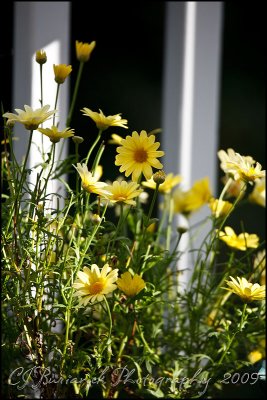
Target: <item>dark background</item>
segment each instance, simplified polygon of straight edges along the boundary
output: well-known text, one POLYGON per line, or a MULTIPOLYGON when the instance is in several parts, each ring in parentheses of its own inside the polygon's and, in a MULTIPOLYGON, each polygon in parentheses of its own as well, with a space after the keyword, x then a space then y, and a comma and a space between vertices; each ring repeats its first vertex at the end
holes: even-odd
MULTIPOLYGON (((81 115, 80 108, 87 107, 97 112, 100 107, 106 116, 121 113, 123 118, 127 118, 129 122, 129 130, 121 128, 107 129, 106 138, 112 133, 117 133, 123 136, 134 130, 150 130, 161 127, 163 52, 165 16, 165 2, 91 2, 87 12, 80 2, 71 2, 71 62, 74 71, 79 69, 75 54, 75 40, 86 42, 96 41, 96 46, 89 61, 85 66, 77 103, 74 111, 72 125, 78 134, 86 140, 80 147, 81 157, 85 156, 97 133, 96 125, 90 119, 81 115)), ((242 155, 251 155, 265 167, 265 45, 265 15, 263 3, 237 2, 224 2, 220 106, 219 135, 219 148, 224 149, 231 147, 242 155)), ((13 2, 4 2, 6 26, 1 25, 1 101, 5 110, 13 111, 13 107, 21 107, 21 105, 12 105, 13 10, 13 2)), ((262 221, 265 217, 265 208, 255 205, 247 205, 232 217, 232 223, 237 226, 237 230, 241 231, 240 220, 242 220, 247 231, 264 234, 262 221)), ((115 147, 110 146, 101 162, 108 175, 102 178, 115 179, 119 173, 118 168, 114 167, 115 147)), ((75 80, 75 72, 70 75, 71 92, 73 91, 75 80)), ((222 174, 218 166, 218 179, 222 174)), ((74 151, 71 139, 70 150, 74 151)))

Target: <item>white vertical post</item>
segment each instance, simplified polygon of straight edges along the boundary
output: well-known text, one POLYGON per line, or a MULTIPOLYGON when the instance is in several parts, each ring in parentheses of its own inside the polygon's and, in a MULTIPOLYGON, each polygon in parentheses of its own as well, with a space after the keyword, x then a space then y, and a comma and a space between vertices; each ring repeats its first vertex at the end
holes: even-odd
MULTIPOLYGON (((166 25, 164 85, 163 120, 163 147, 166 153, 164 164, 166 171, 182 174, 183 180, 181 186, 185 189, 190 188, 194 181, 207 176, 210 181, 212 192, 216 196, 218 128, 219 82, 220 77, 222 10, 222 2, 167 2, 166 25)), ((189 219, 193 222, 202 220, 208 212, 204 209, 189 219)), ((189 258, 184 256, 179 263, 179 267, 186 268, 191 267, 189 258)), ((188 269, 179 282, 185 286, 192 272, 188 269)), ((185 250, 188 244, 188 235, 183 235, 180 250, 185 250)), ((176 217, 175 221, 176 227, 180 224, 185 224, 185 220, 180 217, 176 217)), ((202 236, 195 245, 201 242, 202 236)))
MULTIPOLYGON (((69 64, 70 42, 70 2, 66 1, 60 2, 47 1, 49 2, 37 1, 35 2, 25 1, 14 3, 14 53, 13 76, 13 108, 17 108, 24 109, 25 104, 32 106, 35 109, 40 107, 40 82, 39 65, 35 60, 35 52, 42 49, 46 51, 47 55, 47 62, 43 66, 43 105, 50 104, 50 109, 54 109, 57 84, 54 80, 53 65, 62 63, 69 64)), ((67 116, 68 104, 68 80, 61 85, 57 109, 60 122, 59 127, 64 129, 67 116)), ((17 158, 21 161, 25 155, 28 138, 28 133, 21 124, 15 124, 15 135, 19 140, 13 144, 17 158)), ((32 168, 41 162, 41 156, 37 149, 41 144, 41 133, 35 131, 33 135, 33 145, 29 156, 28 167, 32 168)), ((61 158, 64 159, 67 153, 66 144, 62 150, 63 140, 56 145, 56 160, 61 152, 61 158)), ((63 189, 59 182, 53 182, 53 187, 50 183, 49 192, 59 193, 63 195, 63 189)), ((44 137, 44 145, 47 152, 49 151, 51 143, 49 139, 44 137)), ((29 178, 33 183, 36 178, 36 174, 32 173, 29 178)), ((49 127, 53 124, 51 120, 43 126, 49 127)), ((56 125, 58 121, 56 118, 56 125)))

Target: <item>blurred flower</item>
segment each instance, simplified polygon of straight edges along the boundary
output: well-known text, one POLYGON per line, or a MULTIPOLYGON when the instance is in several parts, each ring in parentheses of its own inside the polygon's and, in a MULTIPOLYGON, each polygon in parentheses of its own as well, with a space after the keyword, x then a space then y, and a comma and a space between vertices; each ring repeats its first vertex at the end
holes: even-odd
POLYGON ((71 72, 72 70, 72 66, 70 65, 63 64, 55 65, 55 64, 53 65, 55 78, 56 83, 60 84, 64 83, 65 80, 71 72))
POLYGON ((248 198, 250 202, 255 203, 263 207, 267 206, 266 205, 265 188, 265 178, 258 179, 255 183, 253 190, 249 196, 248 198))
POLYGON ((157 225, 155 222, 153 223, 151 223, 146 229, 147 232, 154 233, 156 229, 157 225))
POLYGON ((236 294, 246 302, 249 302, 255 300, 263 300, 265 297, 265 285, 260 286, 258 283, 253 284, 247 281, 244 277, 240 278, 241 277, 237 277, 237 280, 231 276, 230 277, 231 281, 226 281, 226 284, 230 287, 228 288, 222 288, 227 290, 236 294))
POLYGON ((161 143, 155 141, 155 136, 153 135, 148 136, 146 131, 142 130, 140 136, 135 130, 132 134, 132 136, 126 136, 126 139, 122 139, 121 146, 117 147, 117 152, 119 153, 116 157, 115 165, 120 166, 120 172, 124 172, 127 177, 132 174, 132 180, 137 182, 142 172, 147 180, 151 178, 153 172, 151 167, 155 168, 160 169, 164 166, 156 159, 164 155, 164 151, 157 151, 161 143))
POLYGON ((88 171, 88 168, 86 164, 82 164, 78 163, 77 166, 73 165, 74 167, 78 172, 81 178, 82 182, 82 186, 87 192, 101 195, 105 195, 109 194, 106 190, 102 189, 107 186, 105 182, 99 182, 100 176, 99 172, 97 170, 93 175, 92 173, 88 171))
POLYGON ((55 126, 50 127, 52 128, 39 128, 38 131, 39 131, 43 134, 49 137, 51 142, 54 143, 55 143, 59 142, 61 138, 66 138, 70 137, 74 135, 74 130, 69 128, 64 129, 63 131, 59 131, 57 127, 55 126))
POLYGON ((253 269, 260 273, 260 284, 264 284, 266 280, 266 249, 259 251, 255 256, 253 264, 253 269))
POLYGON ((226 195, 228 197, 233 197, 238 198, 240 195, 240 199, 241 198, 245 195, 246 185, 244 187, 244 183, 241 179, 235 180, 231 179, 228 173, 222 179, 223 184, 225 185, 230 178, 231 180, 230 184, 227 188, 226 195), (241 191, 242 189, 242 193, 241 191))
POLYGON ((263 354, 258 350, 255 350, 251 352, 248 355, 248 360, 253 364, 257 362, 263 358, 263 354))
MULTIPOLYGON (((165 181, 159 185, 159 192, 162 193, 170 193, 173 188, 181 182, 182 178, 180 175, 175 175, 172 173, 166 174, 165 181)), ((155 189, 156 188, 156 184, 152 177, 150 180, 142 182, 142 185, 151 189, 155 189)))
POLYGON ((190 190, 184 191, 179 188, 173 192, 174 208, 174 212, 179 213, 185 214, 185 215, 197 210, 210 201, 212 195, 211 194, 208 177, 206 177, 196 181, 195 182, 190 190))
POLYGON ((20 109, 14 109, 17 113, 17 115, 9 112, 3 114, 3 117, 9 118, 8 119, 7 123, 14 122, 18 122, 22 123, 27 130, 36 130, 39 126, 41 124, 54 114, 55 114, 56 110, 54 110, 48 111, 48 110, 50 106, 49 105, 45 105, 45 106, 38 109, 34 110, 29 106, 28 105, 24 105, 24 107, 25 111, 24 111, 20 109))
POLYGON ((79 61, 83 62, 87 62, 89 59, 92 52, 95 47, 96 43, 95 41, 92 41, 90 44, 88 43, 79 42, 77 39, 75 43, 76 47, 76 56, 79 61))
POLYGON ((128 121, 126 119, 122 119, 120 115, 120 114, 109 116, 106 117, 103 113, 99 108, 99 113, 93 111, 88 108, 84 107, 81 111, 82 111, 84 115, 89 117, 95 122, 98 129, 103 131, 107 129, 111 126, 118 126, 123 128, 128 129, 127 125, 128 121))
POLYGON ((120 145, 123 138, 120 136, 116 134, 111 134, 111 138, 108 142, 109 144, 113 144, 120 145))
POLYGON ((109 199, 111 203, 124 203, 126 204, 135 206, 137 202, 132 199, 136 197, 142 192, 142 189, 138 189, 139 185, 138 184, 134 182, 118 181, 114 181, 112 185, 108 185, 104 188, 110 193, 105 196, 105 197, 109 199))
POLYGON ((227 226, 226 226, 223 231, 219 231, 219 238, 223 241, 230 247, 236 248, 236 249, 244 251, 248 248, 257 248, 259 244, 259 237, 255 234, 249 234, 245 232, 243 232, 237 236, 233 229, 231 227, 227 226))
POLYGON ((35 58, 36 62, 40 64, 41 65, 45 63, 46 63, 47 60, 47 56, 45 51, 43 50, 37 50, 35 54, 35 58))
POLYGON ((233 206, 233 204, 227 201, 216 199, 212 197, 209 202, 209 206, 213 215, 217 218, 221 216, 224 216, 228 214, 232 208, 233 206))
POLYGON ((137 274, 136 273, 133 277, 129 271, 123 273, 119 279, 118 277, 117 284, 118 288, 126 294, 126 296, 131 297, 137 295, 145 286, 145 281, 137 274))
POLYGON ((265 171, 262 171, 262 166, 251 157, 249 156, 242 156, 238 153, 237 153, 232 149, 228 149, 227 153, 223 150, 219 150, 217 154, 221 162, 220 166, 224 172, 229 174, 236 180, 240 179, 248 183, 252 184, 257 179, 265 177, 265 171))
POLYGON ((97 265, 93 264, 90 270, 88 267, 84 267, 83 270, 78 272, 78 277, 73 284, 73 288, 77 289, 73 296, 80 297, 79 304, 86 306, 90 300, 91 303, 100 302, 104 300, 104 295, 108 294, 114 291, 117 287, 115 284, 118 278, 118 269, 112 270, 107 263, 104 265, 101 271, 97 265))

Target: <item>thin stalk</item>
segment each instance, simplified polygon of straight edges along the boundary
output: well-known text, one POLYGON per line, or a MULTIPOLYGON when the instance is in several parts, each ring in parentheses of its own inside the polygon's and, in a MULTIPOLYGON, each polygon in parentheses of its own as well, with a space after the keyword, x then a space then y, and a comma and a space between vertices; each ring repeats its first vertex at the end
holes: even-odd
POLYGON ((240 322, 237 329, 233 334, 233 335, 229 341, 219 361, 218 360, 218 365, 220 365, 227 354, 237 334, 241 331, 242 331, 243 327, 246 318, 246 314, 247 304, 246 302, 243 307, 241 318, 240 322))
POLYGON ((88 152, 87 156, 85 160, 85 164, 87 165, 90 157, 92 153, 92 152, 99 141, 101 137, 102 131, 103 130, 99 130, 97 137, 95 141, 90 148, 88 152))
POLYGON ((77 99, 78 90, 80 83, 81 78, 84 64, 84 62, 80 61, 79 69, 78 72, 76 80, 75 85, 74 91, 72 99, 71 104, 68 115, 66 123, 66 126, 69 127, 71 122, 75 104, 77 99))
POLYGON ((33 131, 32 129, 30 132, 30 137, 28 143, 28 145, 25 158, 24 161, 20 179, 17 191, 16 196, 14 200, 10 214, 9 221, 8 219, 6 230, 8 232, 12 218, 13 218, 13 212, 16 204, 17 208, 15 211, 15 214, 17 217, 18 213, 18 208, 19 208, 18 204, 18 200, 21 194, 22 189, 23 185, 24 177, 27 163, 29 155, 31 145, 32 141, 33 131))

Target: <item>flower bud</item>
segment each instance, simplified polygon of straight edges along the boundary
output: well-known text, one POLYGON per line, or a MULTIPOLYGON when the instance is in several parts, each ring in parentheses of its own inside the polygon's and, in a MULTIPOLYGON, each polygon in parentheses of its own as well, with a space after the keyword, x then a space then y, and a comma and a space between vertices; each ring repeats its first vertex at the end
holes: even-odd
POLYGON ((60 84, 64 83, 65 80, 72 70, 72 66, 70 65, 63 64, 55 65, 55 64, 53 65, 55 78, 56 83, 60 84))
POLYGON ((89 60, 91 53, 93 50, 97 42, 93 41, 89 44, 90 43, 86 43, 80 42, 76 40, 76 56, 78 60, 79 61, 83 62, 87 62, 89 60))
POLYGON ((36 62, 40 64, 41 65, 45 63, 46 63, 47 60, 47 56, 45 51, 43 50, 37 50, 35 54, 35 58, 36 62))
POLYGON ((75 144, 81 144, 84 140, 82 137, 78 136, 73 136, 72 139, 75 144))
POLYGON ((165 182, 166 175, 163 170, 160 170, 156 172, 153 175, 153 179, 155 183, 159 185, 165 182))
POLYGON ((181 235, 187 232, 189 230, 184 226, 180 226, 178 227, 177 228, 177 232, 181 235))

